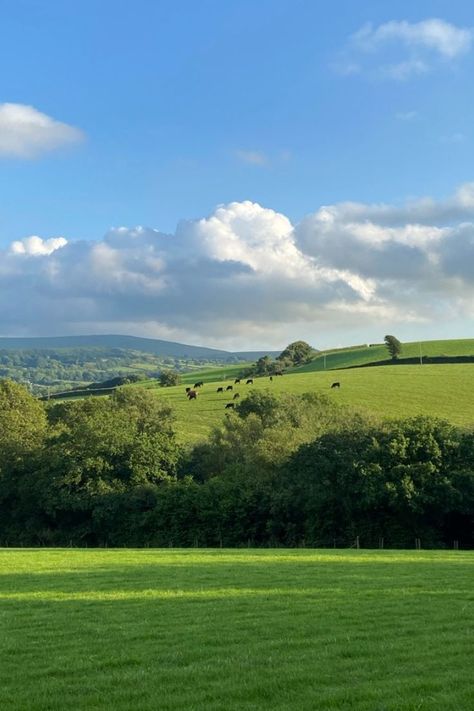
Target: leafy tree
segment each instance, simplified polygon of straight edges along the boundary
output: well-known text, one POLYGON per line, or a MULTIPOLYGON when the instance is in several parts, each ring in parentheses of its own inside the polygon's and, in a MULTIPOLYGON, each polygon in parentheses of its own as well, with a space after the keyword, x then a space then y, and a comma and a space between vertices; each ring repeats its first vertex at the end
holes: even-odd
POLYGON ((393 361, 396 360, 400 354, 402 350, 402 345, 400 341, 396 337, 392 335, 386 335, 384 339, 385 344, 393 361))
POLYGON ((166 387, 178 385, 180 384, 181 378, 179 373, 173 370, 163 369, 160 374, 159 379, 161 386, 166 387))
POLYGON ((313 348, 307 343, 301 340, 289 344, 277 357, 277 360, 285 362, 294 365, 300 365, 312 359, 314 353, 313 348))

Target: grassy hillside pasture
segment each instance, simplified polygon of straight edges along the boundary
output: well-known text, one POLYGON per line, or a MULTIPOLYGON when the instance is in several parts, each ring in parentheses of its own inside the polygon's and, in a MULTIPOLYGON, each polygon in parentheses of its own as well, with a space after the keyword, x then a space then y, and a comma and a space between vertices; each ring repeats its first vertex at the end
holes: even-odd
POLYGON ((139 709, 143 711, 260 711, 314 711, 460 711, 472 708, 471 628, 473 615, 472 554, 467 552, 295 550, 4 550, 0 552, 1 637, 0 696, 2 711, 86 711, 139 709))
MULTIPOLYGON (((366 346, 323 352, 308 364, 297 369, 301 372, 323 371, 326 364, 326 369, 344 368, 388 359, 389 355, 386 347, 381 344, 370 347, 366 346)), ((460 339, 456 340, 421 341, 421 356, 474 356, 474 339, 460 339)), ((417 358, 420 354, 420 342, 403 343, 400 358, 417 358)))
MULTIPOLYGON (((474 426, 474 364, 448 364, 450 365, 388 366, 332 372, 314 372, 304 373, 297 371, 282 377, 274 377, 271 383, 268 377, 255 378, 253 387, 243 384, 233 387, 244 398, 251 389, 268 390, 277 394, 285 392, 293 393, 322 392, 342 404, 351 406, 363 412, 371 413, 384 418, 413 416, 422 414, 440 417, 462 426, 474 426), (341 390, 331 390, 329 385, 336 380, 341 382, 341 390)), ((207 382, 199 392, 198 400, 189 402, 185 395, 185 385, 168 388, 162 388, 153 383, 148 384, 156 389, 157 396, 166 398, 173 406, 177 415, 177 429, 181 440, 194 442, 204 438, 212 426, 219 423, 225 415, 225 404, 232 401, 232 393, 216 393, 217 387, 229 385, 234 380, 207 382)))

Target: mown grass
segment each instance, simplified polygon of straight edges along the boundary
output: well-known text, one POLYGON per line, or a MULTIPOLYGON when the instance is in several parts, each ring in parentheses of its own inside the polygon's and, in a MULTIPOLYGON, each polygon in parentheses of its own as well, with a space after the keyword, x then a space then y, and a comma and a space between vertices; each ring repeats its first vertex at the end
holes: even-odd
POLYGON ((474 364, 447 364, 443 365, 403 366, 388 366, 340 371, 306 373, 295 371, 281 377, 274 377, 272 382, 266 377, 254 378, 254 384, 248 386, 243 382, 228 393, 217 393, 217 388, 233 383, 233 378, 206 383, 199 392, 197 400, 189 402, 185 395, 185 384, 167 389, 153 384, 157 396, 166 398, 173 406, 177 417, 176 428, 181 441, 196 442, 206 437, 212 426, 221 423, 226 414, 225 404, 231 401, 235 391, 243 398, 253 389, 267 390, 276 394, 287 393, 321 392, 340 403, 382 418, 430 415, 446 419, 457 425, 470 427, 474 425, 473 393, 474 389, 474 364), (331 390, 330 385, 336 380, 342 384, 339 390, 331 390))
POLYGON ((2 711, 92 711, 98 709, 168 711, 298 710, 305 711, 467 711, 472 705, 472 559, 469 552, 293 550, 168 550, 0 550, 0 655, 0 703, 2 711))

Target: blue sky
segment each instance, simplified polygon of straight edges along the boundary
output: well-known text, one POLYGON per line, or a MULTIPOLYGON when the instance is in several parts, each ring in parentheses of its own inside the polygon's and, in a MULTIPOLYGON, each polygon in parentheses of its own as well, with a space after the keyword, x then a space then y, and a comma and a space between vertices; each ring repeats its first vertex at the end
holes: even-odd
MULTIPOLYGON (((191 309, 184 297, 170 309, 165 292, 183 288, 178 266, 162 271, 156 266, 153 286, 139 269, 147 304, 142 313, 134 279, 122 280, 126 251, 132 263, 154 250, 163 263, 183 264, 154 240, 152 230, 178 235, 196 231, 196 221, 213 215, 217 205, 250 201, 286 217, 293 227, 323 207, 349 202, 368 206, 381 203, 400 208, 426 197, 444 206, 473 180, 473 77, 472 7, 469 2, 324 2, 310 0, 142 1, 1 0, 0 65, 0 104, 7 107, 3 125, 0 111, 0 248, 10 258, 12 245, 34 235, 43 240, 62 238, 68 242, 49 254, 22 252, 24 268, 17 265, 20 248, 16 249, 15 268, 0 272, 0 285, 13 282, 24 291, 14 319, 0 313, 2 333, 123 331, 233 346, 285 344, 291 334, 331 344, 354 339, 365 340, 392 325, 403 337, 434 336, 442 313, 449 322, 444 335, 467 335, 473 319, 465 305, 471 284, 468 275, 454 298, 452 295, 460 276, 452 271, 442 273, 449 282, 440 290, 433 289, 439 274, 422 293, 413 285, 413 299, 431 299, 432 313, 414 313, 409 325, 401 318, 408 308, 389 296, 383 266, 379 275, 349 264, 341 265, 313 247, 321 242, 320 229, 302 252, 318 269, 340 270, 323 277, 338 286, 331 295, 294 296, 295 309, 268 331, 263 328, 272 312, 269 280, 255 284, 254 302, 249 301, 245 318, 231 313, 235 336, 221 335, 225 314, 215 314, 204 295, 207 288, 219 297, 222 282, 213 282, 212 268, 199 286, 206 318, 187 321, 178 311, 191 309), (88 305, 75 320, 55 304, 65 293, 49 280, 36 293, 22 284, 58 268, 59 250, 82 250, 80 259, 90 260, 85 241, 119 251, 109 228, 147 227, 146 247, 131 258, 128 247, 120 255, 110 254, 107 270, 117 269, 105 306, 92 287, 89 292, 66 294, 70 311, 88 305), (363 307, 358 311, 346 288, 354 289, 355 278, 377 281, 377 309, 384 303, 387 309, 367 318, 367 281, 363 307), (57 123, 37 134, 19 135, 15 122, 32 121, 32 132, 42 116, 57 123), (342 308, 337 299, 357 312, 359 327, 333 315, 342 308), (35 300, 48 293, 48 303, 35 312, 35 300), (158 315, 153 315, 153 291, 158 315)), ((238 263, 242 272, 263 270, 257 258, 248 260, 231 251, 237 240, 221 235, 217 251, 203 250, 214 238, 194 236, 185 257, 225 266, 238 263)), ((457 214, 442 224, 423 216, 437 230, 459 226, 471 215, 457 214)), ((422 247, 416 238, 395 238, 413 251, 422 247)), ((259 226, 239 236, 246 244, 259 234, 259 226)), ((471 255, 472 238, 463 236, 467 257, 471 255)), ((218 278, 243 279, 238 269, 218 278)))

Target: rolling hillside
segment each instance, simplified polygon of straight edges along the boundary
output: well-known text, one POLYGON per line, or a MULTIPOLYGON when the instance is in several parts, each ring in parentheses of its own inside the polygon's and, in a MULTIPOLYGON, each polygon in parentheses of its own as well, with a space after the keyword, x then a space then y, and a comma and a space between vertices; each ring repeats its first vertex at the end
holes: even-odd
MULTIPOLYGON (((322 351, 316 358, 309 363, 298 368, 298 372, 310 372, 352 367, 365 365, 369 363, 383 361, 388 358, 388 352, 384 344, 377 344, 370 346, 359 346, 342 349, 322 351)), ((454 340, 443 340, 403 343, 400 359, 409 358, 439 357, 474 356, 474 339, 458 339, 454 340)))
POLYGON ((162 388, 155 382, 150 381, 130 387, 148 387, 172 404, 177 416, 177 429, 181 440, 193 442, 204 438, 212 426, 219 423, 225 416, 225 404, 231 401, 234 392, 239 392, 241 398, 246 396, 251 389, 267 390, 276 394, 287 393, 321 392, 338 402, 352 407, 362 412, 384 418, 428 415, 442 418, 461 426, 474 426, 474 364, 448 364, 450 365, 388 366, 332 372, 293 372, 272 381, 267 377, 255 378, 253 386, 242 384, 235 387, 232 393, 217 393, 217 388, 233 383, 233 375, 230 370, 226 373, 227 379, 217 378, 215 371, 200 391, 197 400, 188 402, 185 395, 185 384, 169 388, 162 388), (340 381, 341 389, 331 389, 329 385, 336 380, 340 381))

